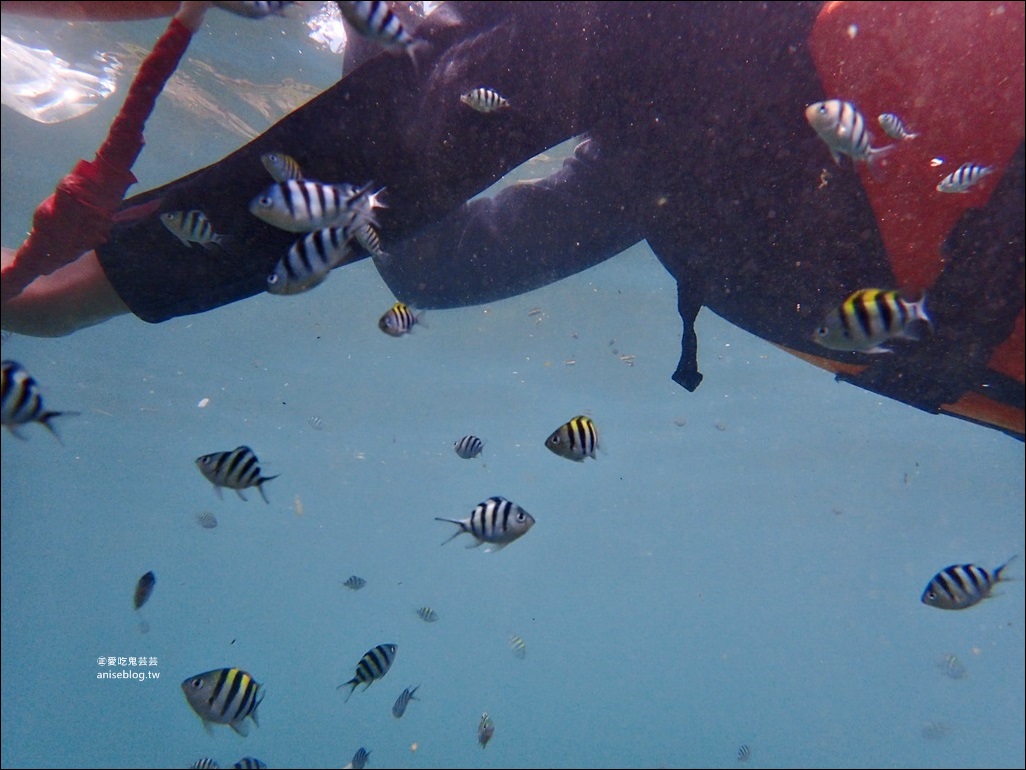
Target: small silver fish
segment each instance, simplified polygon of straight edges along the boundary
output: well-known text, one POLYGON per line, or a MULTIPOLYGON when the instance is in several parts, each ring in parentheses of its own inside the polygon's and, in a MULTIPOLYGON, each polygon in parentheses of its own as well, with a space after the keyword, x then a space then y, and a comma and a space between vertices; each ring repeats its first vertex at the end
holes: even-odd
POLYGON ((477 735, 479 743, 482 749, 485 748, 488 743, 494 735, 495 727, 494 723, 489 716, 488 712, 484 712, 479 723, 477 730, 477 735))
POLYGON ((424 622, 431 623, 437 622, 439 618, 437 612, 430 607, 425 606, 418 609, 416 613, 424 622))
POLYGON ((241 490, 255 485, 266 503, 270 503, 262 486, 266 482, 279 476, 262 477, 256 454, 248 447, 243 445, 233 450, 213 453, 198 457, 195 462, 204 476, 213 483, 217 494, 221 497, 221 487, 227 487, 235 490, 238 496, 246 502, 247 499, 241 490))
POLYGON ((893 352, 882 346, 887 342, 898 338, 916 341, 920 339, 917 328, 923 324, 932 330, 932 322, 927 313, 925 292, 918 301, 908 301, 899 290, 861 289, 850 294, 840 306, 830 311, 812 336, 813 341, 827 349, 874 354, 893 352))
POLYGON ((471 459, 480 455, 483 449, 483 443, 481 439, 473 435, 466 435, 454 442, 454 451, 461 459, 471 459))
POLYGON ((227 238, 216 233, 212 224, 205 214, 199 210, 165 212, 159 215, 163 225, 187 247, 192 248, 192 243, 197 243, 209 250, 215 245, 223 248, 227 238))
POLYGON ((486 87, 477 87, 465 93, 460 96, 460 102, 479 112, 486 114, 501 110, 510 108, 510 102, 494 90, 486 87))
POLYGON ((2 373, 0 379, 0 416, 2 423, 12 434, 21 439, 25 438, 19 431, 20 427, 31 422, 41 423, 60 441, 59 436, 50 421, 59 416, 78 416, 78 412, 66 411, 62 412, 47 410, 44 406, 38 383, 20 364, 12 360, 3 360, 2 365, 2 373))
POLYGON ((477 542, 467 548, 474 548, 486 543, 485 551, 499 550, 527 533, 535 523, 534 517, 518 505, 502 497, 494 496, 478 504, 467 518, 460 520, 436 517, 437 520, 456 524, 459 528, 453 535, 441 544, 444 545, 465 532, 473 536, 477 542))
POLYGON ((226 724, 242 736, 248 735, 249 726, 245 721, 248 717, 258 725, 256 711, 263 698, 262 687, 246 672, 237 668, 222 668, 198 674, 183 681, 181 687, 189 704, 201 719, 206 730, 210 733, 210 723, 226 724))
POLYGON ((418 700, 414 694, 419 688, 419 685, 411 688, 407 688, 399 695, 392 708, 392 714, 397 720, 403 716, 408 705, 411 700, 418 700))
POLYGON ((582 463, 587 456, 596 459, 596 451, 599 447, 599 440, 597 427, 591 419, 583 415, 578 415, 556 429, 545 441, 545 446, 551 451, 559 456, 582 463))
POLYGON ((360 683, 365 684, 365 691, 373 682, 385 676, 393 663, 397 652, 397 644, 381 644, 366 652, 357 665, 355 674, 353 678, 337 687, 338 690, 347 685, 351 686, 346 702, 360 683))
POLYGON ((871 165, 874 161, 893 149, 896 145, 877 148, 871 146, 872 136, 867 129, 864 118, 852 103, 837 98, 827 101, 813 103, 806 108, 805 115, 808 122, 828 147, 835 162, 840 165, 842 155, 847 155, 857 162, 864 162, 871 165))
POLYGON ((379 329, 390 336, 395 337, 400 337, 410 332, 415 324, 425 325, 421 319, 422 313, 415 313, 411 307, 401 302, 397 302, 381 316, 378 323, 379 329))
POLYGON ((963 164, 955 171, 947 175, 938 183, 936 190, 943 193, 966 193, 983 179, 994 171, 991 166, 982 166, 975 163, 968 162, 963 164))
POLYGON ((365 586, 367 581, 361 577, 356 575, 352 575, 342 584, 350 590, 359 590, 365 586))
POLYGON ((267 292, 277 295, 293 295, 308 291, 322 283, 335 268, 345 264, 354 253, 350 243, 350 230, 346 227, 329 227, 312 232, 294 243, 285 256, 281 258, 267 278, 267 292))
POLYGON ((510 633, 508 643, 511 651, 514 656, 522 660, 526 658, 526 642, 519 635, 510 633))
POLYGON ((140 577, 137 583, 134 594, 134 608, 137 610, 143 606, 149 599, 152 594, 156 581, 155 575, 153 571, 149 571, 140 577))
POLYGON ((1001 574, 1014 556, 990 573, 985 569, 973 564, 952 565, 938 572, 927 585, 921 597, 922 603, 941 609, 958 610, 973 606, 989 596, 994 585, 1002 579, 1001 574))
POLYGON ((900 117, 896 114, 892 113, 883 113, 878 116, 878 122, 885 133, 891 138, 901 141, 913 139, 919 136, 919 134, 911 132, 900 117))
POLYGON ((356 752, 352 760, 343 767, 343 770, 363 770, 366 766, 370 752, 361 746, 356 752))
POLYGON ((302 179, 303 175, 300 165, 292 156, 279 152, 269 152, 261 155, 261 161, 264 167, 275 181, 280 183, 293 179, 302 179))

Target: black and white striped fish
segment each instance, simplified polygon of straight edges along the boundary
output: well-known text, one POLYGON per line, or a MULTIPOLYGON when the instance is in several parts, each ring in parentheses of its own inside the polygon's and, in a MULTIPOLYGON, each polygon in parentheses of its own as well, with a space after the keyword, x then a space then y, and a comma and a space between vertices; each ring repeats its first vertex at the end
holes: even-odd
POLYGON ((522 660, 526 658, 526 642, 518 635, 512 632, 509 636, 508 643, 511 651, 514 656, 522 660))
POLYGON ((352 575, 342 584, 350 590, 359 590, 365 586, 367 581, 361 577, 356 575, 352 575))
POLYGON ((262 687, 246 672, 237 668, 222 668, 195 675, 183 681, 181 687, 189 704, 202 720, 205 728, 210 733, 210 723, 226 724, 242 736, 248 735, 249 726, 245 721, 248 717, 258 725, 256 711, 263 698, 262 687))
POLYGON ((401 49, 408 51, 417 43, 417 39, 407 31, 399 18, 391 9, 389 3, 381 0, 358 1, 345 2, 340 0, 337 4, 344 18, 360 35, 389 47, 401 49))
POLYGON ((806 108, 805 115, 808 122, 828 147, 835 162, 840 165, 842 155, 847 155, 855 161, 871 164, 877 159, 893 149, 896 145, 877 148, 871 146, 872 136, 862 115, 852 103, 837 98, 827 101, 813 103, 806 108))
POLYGON ((363 770, 366 766, 370 752, 361 746, 356 752, 350 762, 343 766, 343 770, 363 770))
POLYGON ((509 108, 510 102, 493 89, 485 87, 477 87, 461 95, 459 101, 477 111, 486 114, 509 108))
POLYGON ((473 548, 486 543, 485 551, 499 550, 528 532, 535 523, 534 517, 518 505, 502 497, 494 496, 478 504, 467 518, 460 520, 436 517, 436 520, 453 523, 459 526, 459 530, 441 544, 444 545, 461 534, 468 533, 478 541, 467 548, 473 548))
POLYGON ((964 609, 973 606, 989 596, 994 585, 1002 580, 1001 574, 1013 557, 990 573, 985 569, 973 564, 953 565, 947 567, 936 574, 925 588, 921 598, 922 603, 941 609, 954 610, 964 609))
POLYGON ((242 445, 233 450, 213 453, 198 457, 195 462, 205 477, 213 483, 218 496, 222 496, 221 487, 233 488, 239 497, 246 501, 246 497, 242 494, 242 490, 253 486, 257 487, 265 502, 269 502, 262 484, 279 476, 262 477, 256 454, 247 446, 242 445))
POLYGON ((397 302, 381 316, 378 323, 379 329, 390 336, 395 337, 400 337, 410 332, 415 324, 425 325, 421 319, 421 314, 415 313, 411 307, 401 302, 397 302))
POLYGON ((907 300, 899 290, 862 289, 854 292, 847 297, 840 306, 830 311, 813 334, 812 340, 827 349, 874 354, 891 352, 883 343, 899 338, 918 341, 920 327, 924 324, 932 330, 932 321, 927 313, 925 292, 917 301, 907 300))
POLYGON ((358 244, 371 255, 380 257, 384 255, 380 235, 373 225, 368 222, 366 222, 354 232, 354 237, 358 244))
POLYGON ((261 161, 264 167, 275 181, 280 183, 293 179, 299 180, 303 178, 302 170, 299 163, 290 155, 280 152, 269 152, 261 155, 261 161))
POLYGON ((173 211, 160 214, 160 219, 163 225, 186 246, 191 248, 193 243, 197 243, 209 250, 215 245, 223 247, 227 238, 216 233, 213 225, 204 213, 198 209, 187 211, 173 211))
POLYGON ((25 438, 19 431, 20 426, 33 422, 39 422, 60 440, 58 435, 50 421, 58 416, 75 416, 80 413, 69 411, 59 412, 45 409, 37 381, 17 362, 12 360, 3 360, 2 365, 2 373, 0 381, 0 414, 3 424, 11 433, 19 438, 25 438))
POLYGON ((200 759, 193 763, 190 767, 196 770, 219 770, 220 766, 217 761, 211 758, 206 757, 200 759))
POLYGON ((984 178, 993 172, 993 168, 969 162, 963 164, 956 170, 943 178, 936 187, 937 191, 944 193, 967 193, 969 189, 977 184, 984 178))
POLYGON ((210 512, 206 511, 196 515, 197 522, 203 529, 215 529, 218 525, 218 521, 215 515, 210 512))
POLYGON ((919 136, 919 134, 911 132, 905 124, 901 117, 893 113, 883 113, 878 116, 878 122, 885 133, 890 137, 897 140, 902 141, 913 139, 919 136))
POLYGON ((417 615, 425 622, 430 623, 438 622, 439 617, 436 611, 430 607, 425 606, 420 608, 416 611, 417 615))
POLYGON ((373 210, 376 204, 376 198, 368 193, 372 184, 359 187, 346 183, 338 184, 326 184, 309 180, 289 179, 283 182, 273 184, 250 202, 249 209, 253 215, 265 222, 286 231, 307 233, 331 227, 348 227, 355 230, 366 222, 374 223, 373 210))
POLYGON ((284 16, 287 9, 295 5, 295 1, 277 0, 215 0, 212 5, 239 16, 254 19, 262 19, 272 15, 284 16))
POLYGON ((365 684, 365 691, 374 681, 383 677, 388 671, 394 661, 398 646, 394 644, 380 644, 365 653, 357 665, 355 674, 353 678, 337 687, 338 690, 347 685, 351 686, 350 692, 345 701, 347 701, 360 683, 365 684))
POLYGON ((748 744, 742 744, 738 749, 736 757, 738 762, 742 763, 746 762, 750 759, 751 755, 751 750, 748 744))
POLYGON ((418 700, 414 694, 419 687, 419 685, 411 688, 407 688, 399 695, 392 708, 392 713, 394 717, 398 719, 403 716, 408 705, 411 700, 418 700))
POLYGON ((156 581, 155 575, 153 571, 149 571, 138 579, 134 594, 134 608, 139 609, 147 602, 152 594, 156 581))
POLYGON ((260 770, 267 767, 266 763, 257 758, 247 756, 234 763, 232 767, 238 770, 260 770))
POLYGON ((467 435, 454 442, 454 451, 461 459, 471 459, 480 455, 483 449, 483 443, 481 439, 473 435, 467 435))
POLYGON ((545 441, 545 446, 559 456, 582 463, 587 456, 597 460, 596 451, 599 447, 599 440, 597 427, 591 419, 583 415, 578 415, 556 429, 545 441))
POLYGON ((312 232, 295 242, 286 255, 279 260, 274 269, 267 277, 267 292, 277 295, 292 295, 308 291, 323 282, 335 268, 345 264, 354 253, 350 243, 350 230, 346 227, 329 227, 312 232))

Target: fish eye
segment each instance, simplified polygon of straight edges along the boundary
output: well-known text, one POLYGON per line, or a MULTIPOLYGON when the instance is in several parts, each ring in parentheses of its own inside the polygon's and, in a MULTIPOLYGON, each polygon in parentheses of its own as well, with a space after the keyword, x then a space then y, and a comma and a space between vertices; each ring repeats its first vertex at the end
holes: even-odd
POLYGON ((521 522, 525 521, 525 516, 524 512, 519 512, 517 516, 517 522, 521 522))
POLYGON ((825 103, 821 103, 818 109, 819 114, 825 114, 828 112, 827 107, 825 103))
POLYGON ((203 679, 198 677, 193 679, 190 683, 194 689, 199 689, 203 684, 203 679))
POLYGON ((279 282, 279 276, 274 273, 267 275, 267 281, 268 285, 273 285, 279 282))
POLYGON ((273 202, 269 196, 264 196, 259 199, 258 204, 263 207, 271 207, 273 202))
POLYGON ((826 336, 828 334, 828 330, 826 326, 821 326, 815 330, 816 335, 822 337, 826 336))
POLYGON ((932 600, 937 598, 937 595, 935 591, 931 591, 927 593, 927 598, 932 600))

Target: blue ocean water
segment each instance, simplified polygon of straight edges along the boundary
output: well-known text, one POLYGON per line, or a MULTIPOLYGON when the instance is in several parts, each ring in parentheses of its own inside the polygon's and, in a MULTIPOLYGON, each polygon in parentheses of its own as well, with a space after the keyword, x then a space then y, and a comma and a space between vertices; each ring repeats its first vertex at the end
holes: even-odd
MULTIPOLYGON (((704 383, 692 394, 671 382, 680 338, 674 282, 643 244, 602 265, 522 297, 482 306, 425 313, 426 324, 400 340, 381 335, 376 320, 395 300, 368 260, 337 271, 317 290, 295 297, 265 296, 154 326, 127 316, 59 340, 12 336, 2 348, 40 380, 48 408, 82 412, 56 421, 61 444, 38 425, 2 438, 2 766, 183 767, 206 755, 226 766, 248 754, 277 767, 338 767, 366 746, 373 767, 730 767, 746 743, 751 767, 1023 767, 1024 758, 1024 445, 992 430, 924 413, 845 384, 702 310, 697 326, 704 383), (178 687, 186 677, 225 665, 247 669, 267 690, 258 726, 244 739, 222 725, 207 736, 178 687), (435 516, 461 518, 492 494, 516 500, 538 520, 526 537, 496 554, 471 549, 435 516), (948 564, 972 562, 991 568, 1018 554, 992 598, 965 612, 938 612, 918 600, 931 575, 948 564), (254 490, 220 499, 192 463, 197 456, 245 443, 261 458, 270 505, 254 490), (541 443, 560 423, 582 412, 599 424, 605 450, 579 465, 553 456, 541 443), (343 702, 357 663, 367 649, 388 641, 400 648, 388 676, 343 702), (158 577, 153 597, 140 611, 131 609, 136 580, 149 569, 158 577), (470 432, 486 441, 479 459, 458 459, 451 443, 470 432), (404 687, 420 684, 416 700, 398 721, 390 708, 404 687), (474 736, 483 711, 495 721, 495 736, 483 751, 474 736), (956 654, 968 673, 954 680, 942 668, 945 655, 956 654), (110 669, 160 675, 146 680, 96 678, 110 669), (154 665, 98 664, 99 657, 156 658, 154 665), (527 643, 522 661, 508 647, 511 633, 527 643), (359 592, 341 586, 351 573, 368 580, 359 592), (218 516, 215 530, 197 525, 204 510, 218 516), (415 613, 426 604, 440 619, 427 625, 415 613)), ((213 12, 147 127, 147 145, 135 169, 141 191, 214 161, 338 78, 339 57, 313 42, 299 19, 253 24, 213 12)), ((35 207, 80 157, 91 158, 124 95, 124 87, 89 114, 47 127, 2 109, 2 243, 20 244, 35 207)), ((145 52, 166 24, 154 21, 118 25, 34 26, 68 46, 80 35, 120 53, 130 78, 133 52, 145 52)), ((534 177, 557 161, 555 152, 524 172, 534 177)))

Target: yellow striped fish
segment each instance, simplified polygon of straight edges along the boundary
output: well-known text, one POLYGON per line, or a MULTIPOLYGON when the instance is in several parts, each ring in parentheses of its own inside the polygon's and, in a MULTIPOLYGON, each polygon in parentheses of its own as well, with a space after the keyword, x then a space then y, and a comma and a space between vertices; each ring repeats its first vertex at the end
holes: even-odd
POLYGON ((840 306, 830 311, 813 336, 813 341, 826 348, 834 350, 875 354, 890 352, 883 344, 897 338, 920 340, 916 328, 924 323, 932 330, 932 323, 926 311, 926 294, 913 303, 905 299, 899 290, 861 289, 850 294, 840 306))
POLYGON ((198 674, 183 681, 181 687, 189 704, 203 722, 205 728, 210 733, 210 723, 226 724, 242 736, 248 735, 249 727, 245 720, 249 718, 258 725, 256 711, 263 699, 262 688, 247 672, 237 668, 222 668, 198 674))
POLYGON ((410 332, 415 324, 423 324, 420 318, 420 314, 416 314, 410 307, 401 302, 396 302, 379 320, 378 327, 385 333, 394 337, 400 337, 410 332))
POLYGON ((270 152, 262 155, 261 160, 262 164, 274 180, 279 183, 294 179, 298 180, 304 177, 299 163, 290 155, 279 152, 270 152))
POLYGON ((599 447, 599 441, 597 428, 591 419, 582 415, 578 415, 555 430, 545 441, 545 446, 559 456, 582 463, 585 457, 596 458, 596 451, 599 447))

